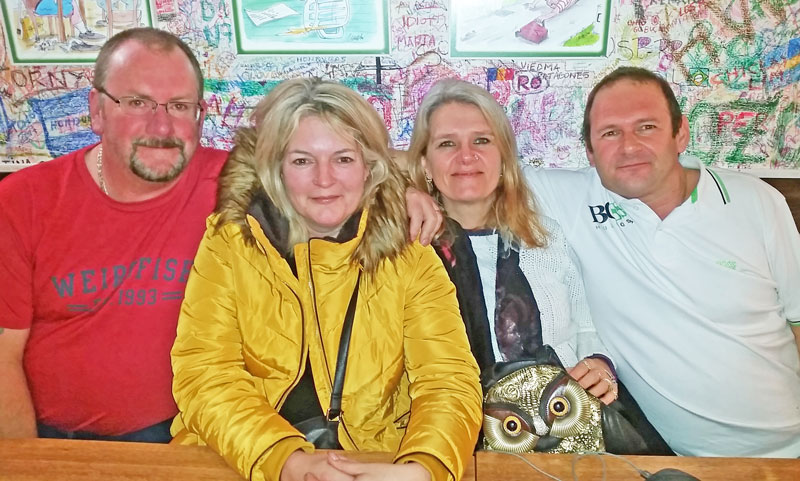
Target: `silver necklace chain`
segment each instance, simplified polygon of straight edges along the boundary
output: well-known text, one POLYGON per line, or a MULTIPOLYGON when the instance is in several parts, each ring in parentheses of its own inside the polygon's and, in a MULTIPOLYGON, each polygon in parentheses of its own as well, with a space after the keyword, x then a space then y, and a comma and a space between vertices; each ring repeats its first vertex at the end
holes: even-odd
POLYGON ((97 169, 98 175, 99 185, 102 191, 107 195, 109 195, 104 178, 103 171, 103 152, 102 145, 98 146, 97 161, 97 169))

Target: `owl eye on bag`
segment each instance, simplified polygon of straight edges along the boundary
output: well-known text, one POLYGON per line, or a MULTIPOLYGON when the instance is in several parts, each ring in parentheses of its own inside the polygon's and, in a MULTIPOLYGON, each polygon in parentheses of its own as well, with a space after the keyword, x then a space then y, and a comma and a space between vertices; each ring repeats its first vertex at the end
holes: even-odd
POLYGON ((484 432, 492 433, 486 436, 487 440, 491 441, 491 448, 498 451, 522 453, 531 451, 540 437, 534 433, 533 422, 528 414, 519 410, 515 405, 508 403, 494 403, 485 405, 483 426, 484 432))
POLYGON ((617 402, 607 406, 585 390, 567 374, 552 348, 546 345, 536 350, 534 358, 510 362, 497 363, 485 370, 481 376, 484 395, 483 449, 517 453, 534 452, 567 453, 610 450, 619 454, 650 454, 649 446, 637 430, 625 417, 625 409, 617 402))
POLYGON ((557 417, 563 417, 569 413, 569 403, 567 399, 562 397, 557 397, 549 401, 548 406, 549 413, 557 417))
POLYGON ((505 432, 511 436, 515 436, 519 435, 522 431, 521 427, 522 425, 520 418, 518 416, 510 415, 503 419, 502 426, 505 432))
POLYGON ((574 380, 562 370, 542 391, 541 402, 539 410, 540 416, 551 426, 550 435, 559 438, 567 438, 577 436, 589 430, 594 420, 594 413, 601 410, 602 404, 598 399, 588 393, 574 380))

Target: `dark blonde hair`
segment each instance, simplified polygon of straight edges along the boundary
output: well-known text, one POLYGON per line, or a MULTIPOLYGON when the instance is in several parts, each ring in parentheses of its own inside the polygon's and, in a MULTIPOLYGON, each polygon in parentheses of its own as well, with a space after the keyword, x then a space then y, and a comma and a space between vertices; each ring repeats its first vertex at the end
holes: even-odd
MULTIPOLYGON (((517 156, 517 148, 514 134, 504 110, 488 92, 481 88, 467 82, 455 79, 445 79, 437 82, 424 97, 416 117, 408 153, 408 169, 412 182, 416 188, 426 191, 430 190, 427 185, 422 160, 427 153, 427 146, 430 140, 430 119, 435 111, 446 104, 458 103, 476 106, 482 113, 491 129, 501 156, 501 170, 502 174, 495 192, 495 198, 487 227, 495 228, 504 239, 518 243, 526 247, 540 247, 546 244, 547 232, 540 223, 532 194, 525 183, 517 156)), ((443 209, 441 194, 434 184, 431 193, 443 209)))
POLYGON ((369 209, 367 224, 363 237, 353 254, 353 260, 361 264, 365 272, 373 273, 383 258, 392 258, 399 254, 407 244, 408 230, 405 202, 405 184, 399 170, 390 159, 389 136, 385 126, 374 108, 352 89, 338 83, 316 79, 291 79, 283 82, 273 89, 256 107, 251 117, 254 126, 255 144, 252 154, 246 161, 254 168, 267 194, 278 209, 289 221, 289 243, 306 242, 309 236, 307 224, 291 204, 281 175, 282 163, 287 147, 301 120, 309 116, 317 116, 340 135, 352 138, 358 146, 369 173, 360 206, 369 209))

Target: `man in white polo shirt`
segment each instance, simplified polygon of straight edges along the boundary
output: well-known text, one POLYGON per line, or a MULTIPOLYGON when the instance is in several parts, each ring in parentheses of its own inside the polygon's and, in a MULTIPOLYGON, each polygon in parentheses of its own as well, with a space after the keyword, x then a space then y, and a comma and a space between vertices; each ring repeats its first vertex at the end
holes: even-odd
POLYGON ((526 169, 526 176, 545 213, 559 221, 579 258, 596 328, 617 363, 618 374, 670 446, 680 455, 800 457, 800 237, 784 198, 769 185, 749 175, 705 167, 697 158, 682 154, 689 142, 689 127, 667 82, 647 70, 623 66, 602 79, 589 95, 582 130, 591 167, 577 171, 526 169))

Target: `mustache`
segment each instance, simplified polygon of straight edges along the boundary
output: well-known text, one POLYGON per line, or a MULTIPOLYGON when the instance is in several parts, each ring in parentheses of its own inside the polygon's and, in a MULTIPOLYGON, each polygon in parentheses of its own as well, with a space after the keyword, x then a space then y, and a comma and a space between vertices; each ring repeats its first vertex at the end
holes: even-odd
POLYGON ((174 137, 168 137, 166 138, 141 138, 135 139, 132 143, 134 147, 143 146, 141 147, 164 148, 175 148, 184 149, 185 143, 181 139, 174 137))

